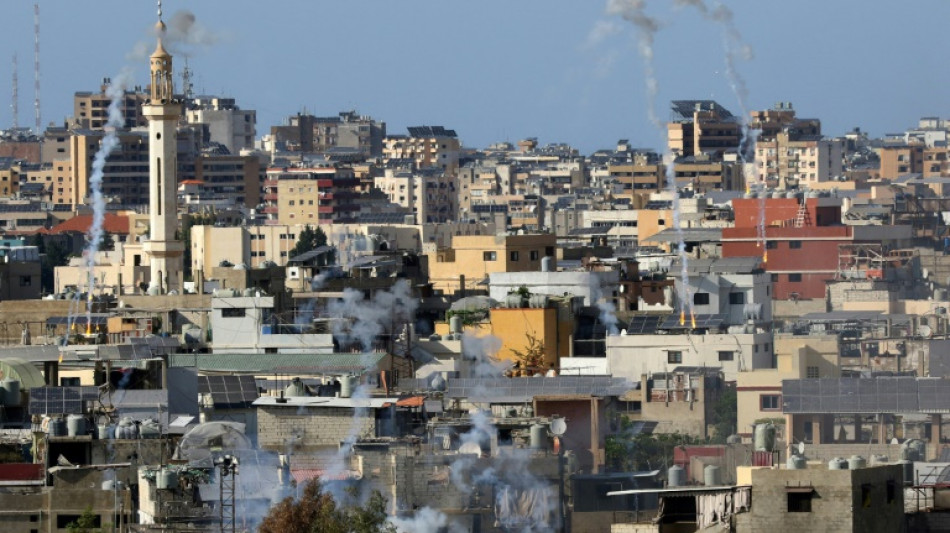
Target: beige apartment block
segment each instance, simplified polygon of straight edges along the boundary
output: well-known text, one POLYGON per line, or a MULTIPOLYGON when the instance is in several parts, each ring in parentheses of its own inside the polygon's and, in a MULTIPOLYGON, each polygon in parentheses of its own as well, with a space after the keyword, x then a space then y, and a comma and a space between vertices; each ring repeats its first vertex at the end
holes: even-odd
POLYGON ((463 276, 466 290, 487 291, 487 287, 476 285, 486 279, 490 273, 540 271, 542 258, 551 257, 552 269, 556 267, 556 236, 549 234, 518 235, 460 236, 453 237, 450 248, 422 247, 428 258, 429 278, 435 289, 443 291, 448 294, 454 293, 460 289, 463 276))

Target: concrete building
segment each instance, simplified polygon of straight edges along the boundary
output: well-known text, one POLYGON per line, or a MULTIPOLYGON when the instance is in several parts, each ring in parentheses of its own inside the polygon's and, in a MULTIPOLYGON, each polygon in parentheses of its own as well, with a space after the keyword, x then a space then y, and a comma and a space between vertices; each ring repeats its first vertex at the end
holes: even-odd
MULTIPOLYGON (((104 78, 100 88, 99 92, 75 92, 73 99, 73 123, 81 129, 102 130, 108 121, 108 108, 112 99, 105 93, 112 83, 111 78, 104 78)), ((150 97, 149 93, 137 86, 131 90, 125 91, 119 108, 124 119, 123 127, 127 129, 147 126, 147 120, 143 112, 142 107, 150 97)))
MULTIPOLYGON (((333 351, 333 340, 331 334, 302 333, 303 329, 284 332, 279 327, 283 322, 276 314, 275 299, 273 296, 218 296, 211 299, 211 311, 210 326, 213 337, 213 352, 254 354, 277 353, 329 353, 333 351)), ((219 294, 228 294, 220 291, 219 294)))
POLYGON ((670 102, 672 119, 667 125, 669 151, 678 156, 690 156, 704 154, 715 154, 720 157, 726 151, 738 148, 741 134, 740 120, 716 102, 709 100, 682 100, 670 102))
POLYGON ((418 170, 406 169, 402 170, 386 168, 383 176, 374 178, 374 186, 388 196, 390 202, 403 208, 419 223, 442 223, 456 220, 458 215, 458 203, 456 189, 456 179, 440 169, 431 167, 418 170))
POLYGON ((355 222, 360 209, 357 190, 359 183, 350 168, 328 165, 322 166, 274 167, 267 169, 267 177, 264 183, 264 212, 268 220, 284 225, 303 224, 334 224, 355 222))
POLYGON ((516 292, 523 286, 532 294, 555 296, 571 295, 582 299, 583 305, 593 306, 604 300, 604 295, 611 295, 618 290, 620 275, 619 270, 596 271, 543 271, 537 272, 522 271, 518 272, 497 272, 489 274, 489 297, 499 302, 504 302, 509 293, 516 292))
POLYGON ((189 106, 185 113, 185 119, 188 124, 197 125, 202 128, 204 140, 220 144, 226 147, 229 153, 236 156, 243 150, 253 149, 256 135, 256 110, 242 110, 236 104, 235 99, 215 96, 197 96, 189 102, 189 106))
POLYGON ((844 175, 844 141, 840 139, 826 139, 819 135, 795 135, 787 131, 781 131, 772 140, 759 140, 756 144, 756 158, 757 174, 764 179, 768 187, 785 190, 790 189, 806 189, 827 182, 844 175))
POLYGON ((736 531, 774 531, 881 532, 905 531, 903 477, 900 465, 882 465, 854 469, 832 470, 823 464, 813 464, 804 469, 777 469, 739 466, 737 484, 752 486, 752 503, 748 512, 735 515, 736 531))
POLYGON ((354 111, 343 111, 335 117, 316 117, 311 115, 299 114, 290 117, 287 125, 271 127, 271 134, 274 144, 289 152, 312 153, 333 153, 341 151, 351 152, 362 158, 377 157, 383 154, 383 141, 386 136, 386 124, 364 115, 359 115, 354 111))
MULTIPOLYGON (((687 262, 688 286, 683 294, 689 295, 690 300, 684 307, 698 315, 715 316, 719 317, 725 327, 738 326, 746 324, 763 325, 768 324, 772 321, 771 300, 771 282, 769 276, 762 267, 758 257, 732 258, 694 259, 687 262)), ((682 271, 682 265, 675 260, 669 272, 676 273, 682 271)), ((684 309, 683 302, 677 302, 674 309, 684 309)))
POLYGON ((490 274, 496 272, 536 272, 541 270, 541 259, 547 257, 551 257, 552 269, 556 269, 555 248, 555 236, 548 234, 500 235, 490 236, 454 236, 449 248, 439 248, 427 244, 423 246, 423 251, 428 258, 428 267, 429 279, 435 289, 443 291, 448 294, 461 290, 485 290, 477 284, 483 280, 488 280, 490 274))
MULTIPOLYGON (((606 339, 607 364, 609 373, 614 376, 637 380, 644 374, 664 372, 671 368, 682 366, 720 368, 727 381, 735 381, 739 372, 749 369, 774 367, 772 334, 761 330, 751 333, 722 333, 711 331, 701 333, 683 334, 656 332, 648 334, 628 334, 633 330, 629 329, 626 335, 608 335, 606 339)), ((675 328, 679 318, 670 314, 665 324, 675 328)), ((690 326, 688 316, 684 329, 690 326)))
POLYGON ((409 136, 389 136, 384 139, 383 154, 384 159, 391 160, 398 160, 407 159, 415 161, 417 168, 435 167, 442 169, 447 175, 456 176, 458 169, 461 144, 455 131, 446 129, 440 126, 420 126, 408 128, 409 136))
POLYGON ((784 131, 789 132, 794 136, 801 135, 812 136, 821 135, 821 123, 819 119, 797 117, 792 102, 777 102, 771 109, 761 110, 754 110, 750 112, 749 128, 759 130, 759 140, 772 140, 780 133, 784 131))
POLYGON ((182 103, 176 99, 173 84, 172 56, 163 48, 162 42, 165 26, 160 20, 157 26, 158 36, 157 46, 150 59, 151 82, 149 99, 141 111, 148 121, 149 189, 150 238, 143 246, 143 250, 149 257, 150 274, 148 291, 153 294, 162 294, 174 290, 181 291, 179 277, 183 269, 182 260, 183 244, 174 237, 177 229, 177 125, 182 109, 182 103))
POLYGON ((683 434, 702 439, 713 437, 714 408, 725 387, 722 374, 715 368, 677 367, 668 372, 660 372, 641 376, 639 388, 628 392, 622 397, 622 401, 633 402, 634 410, 624 413, 631 421, 656 422, 653 433, 670 434, 683 434))

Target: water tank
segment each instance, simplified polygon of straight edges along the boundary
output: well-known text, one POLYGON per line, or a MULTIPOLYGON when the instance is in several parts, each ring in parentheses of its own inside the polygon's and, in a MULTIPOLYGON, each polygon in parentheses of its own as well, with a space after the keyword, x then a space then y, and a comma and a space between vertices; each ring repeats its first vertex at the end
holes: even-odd
POLYGON ((776 429, 774 425, 770 423, 764 424, 756 424, 754 431, 754 451, 761 451, 772 452, 775 448, 775 443, 776 429))
POLYGON ((454 334, 458 333, 462 333, 462 329, 463 325, 462 316, 455 315, 450 318, 449 322, 450 328, 450 332, 454 334))
POLYGON ((85 420, 82 416, 73 414, 68 416, 66 420, 67 432, 68 436, 74 437, 86 434, 85 420))
POLYGON ((100 424, 97 428, 97 435, 98 439, 103 440, 112 439, 116 437, 114 433, 115 429, 114 426, 107 424, 100 424))
POLYGON ((552 272, 552 257, 546 256, 541 258, 541 272, 552 272))
POLYGON ((347 375, 341 378, 340 398, 348 398, 352 397, 353 391, 356 385, 355 384, 356 379, 355 376, 347 375))
POLYGON ((848 460, 848 465, 850 470, 856 470, 867 466, 867 462, 865 458, 861 456, 857 455, 852 455, 848 460))
POLYGON ((20 387, 20 382, 17 380, 9 379, 0 380, 0 387, 3 391, 2 403, 6 406, 19 406, 21 402, 20 387))
POLYGON ((159 490, 172 490, 178 488, 178 475, 176 471, 168 469, 160 469, 156 475, 156 488, 159 490))
POLYGON ((522 415, 526 418, 530 418, 534 416, 534 410, 532 406, 530 405, 526 405, 522 410, 522 415))
POLYGON ((546 440, 547 435, 546 428, 543 424, 538 423, 531 425, 530 432, 530 447, 533 449, 542 449, 546 448, 546 440))
POLYGON ((305 385, 302 382, 300 378, 295 377, 287 387, 285 388, 284 393, 285 397, 303 397, 308 396, 305 385))
POLYGON ((667 472, 668 486, 675 487, 684 486, 686 483, 686 473, 684 468, 678 465, 672 465, 667 472))
POLYGON ((848 461, 841 457, 835 457, 829 461, 828 466, 829 470, 848 470, 848 461))
POLYGON ((870 465, 881 465, 888 464, 889 460, 888 461, 888 456, 879 454, 874 454, 870 456, 870 465))
POLYGON ((161 427, 158 421, 149 419, 143 420, 139 427, 139 431, 141 439, 156 439, 161 437, 161 427))
POLYGON ((806 468, 806 460, 804 456, 798 455, 791 455, 787 460, 786 467, 790 470, 801 470, 806 468))
POLYGON ((720 467, 715 465, 707 465, 704 469, 703 473, 704 475, 704 485, 708 487, 718 486, 722 485, 721 472, 720 467))
POLYGON ((115 484, 114 480, 104 480, 101 485, 101 489, 104 491, 114 491, 116 487, 115 484))
POLYGON ((445 391, 447 385, 446 381, 441 374, 436 374, 430 382, 430 389, 437 391, 445 391))
POLYGON ((732 445, 741 443, 741 438, 740 436, 736 434, 732 434, 727 437, 726 442, 728 444, 732 445))
POLYGON ((49 427, 48 434, 55 437, 65 436, 67 433, 66 421, 61 418, 51 418, 49 423, 49 427))
POLYGON ((532 294, 529 298, 529 308, 540 309, 548 307, 549 297, 546 295, 536 294, 532 294))

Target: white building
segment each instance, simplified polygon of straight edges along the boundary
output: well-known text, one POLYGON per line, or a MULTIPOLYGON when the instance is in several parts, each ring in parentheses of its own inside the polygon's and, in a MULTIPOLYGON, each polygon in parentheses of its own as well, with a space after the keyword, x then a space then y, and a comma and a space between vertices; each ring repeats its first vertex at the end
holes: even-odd
MULTIPOLYGON (((745 324, 750 320, 759 325, 771 322, 771 283, 769 275, 762 269, 760 257, 736 257, 734 258, 714 258, 694 259, 688 260, 688 289, 687 293, 690 303, 688 307, 694 314, 716 316, 721 318, 725 327, 745 324)), ((680 263, 676 260, 670 268, 670 273, 678 276, 681 270, 680 263)), ((674 309, 680 309, 679 298, 674 309)))
POLYGON ((220 291, 227 296, 213 296, 211 317, 212 347, 213 352, 240 353, 333 353, 333 339, 331 334, 293 333, 294 325, 283 325, 273 313, 274 296, 239 296, 230 291, 220 291))

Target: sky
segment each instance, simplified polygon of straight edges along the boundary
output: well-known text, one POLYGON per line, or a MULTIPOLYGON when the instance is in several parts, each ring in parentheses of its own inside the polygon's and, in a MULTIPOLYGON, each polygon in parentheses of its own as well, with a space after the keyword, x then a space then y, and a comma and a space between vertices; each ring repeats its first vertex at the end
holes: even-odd
MULTIPOLYGON (((619 16, 607 14, 607 0, 480 0, 474 3, 439 0, 372 0, 328 1, 164 0, 165 20, 186 9, 196 16, 197 41, 173 47, 176 71, 188 55, 197 92, 233 96, 241 108, 258 110, 258 136, 298 111, 326 117, 350 109, 386 123, 389 134, 403 134, 408 126, 441 125, 455 130, 466 147, 484 147, 492 143, 537 137, 542 144, 564 142, 588 153, 628 138, 636 147, 663 147, 663 133, 648 120, 644 63, 638 51, 636 27, 619 16)), ((842 135, 857 126, 875 136, 912 127, 921 116, 948 116, 950 69, 944 61, 945 22, 950 16, 950 1, 920 0, 898 4, 882 0, 797 0, 790 2, 723 0, 734 13, 734 26, 753 56, 736 60, 735 70, 747 87, 746 109, 765 109, 780 101, 792 101, 800 117, 821 118, 825 135, 842 135)), ((146 84, 147 54, 154 46, 155 1, 147 0, 40 0, 42 123, 61 122, 72 113, 72 93, 98 89, 102 80, 130 67, 137 84, 146 84)), ((675 7, 672 0, 647 0, 645 12, 659 21, 654 43, 657 90, 656 113, 663 122, 669 118, 668 103, 675 99, 714 99, 737 115, 741 109, 727 75, 722 27, 688 6, 675 7)), ((12 55, 19 60, 19 125, 33 125, 33 2, 5 2, 0 33, 0 128, 11 125, 12 55)))

